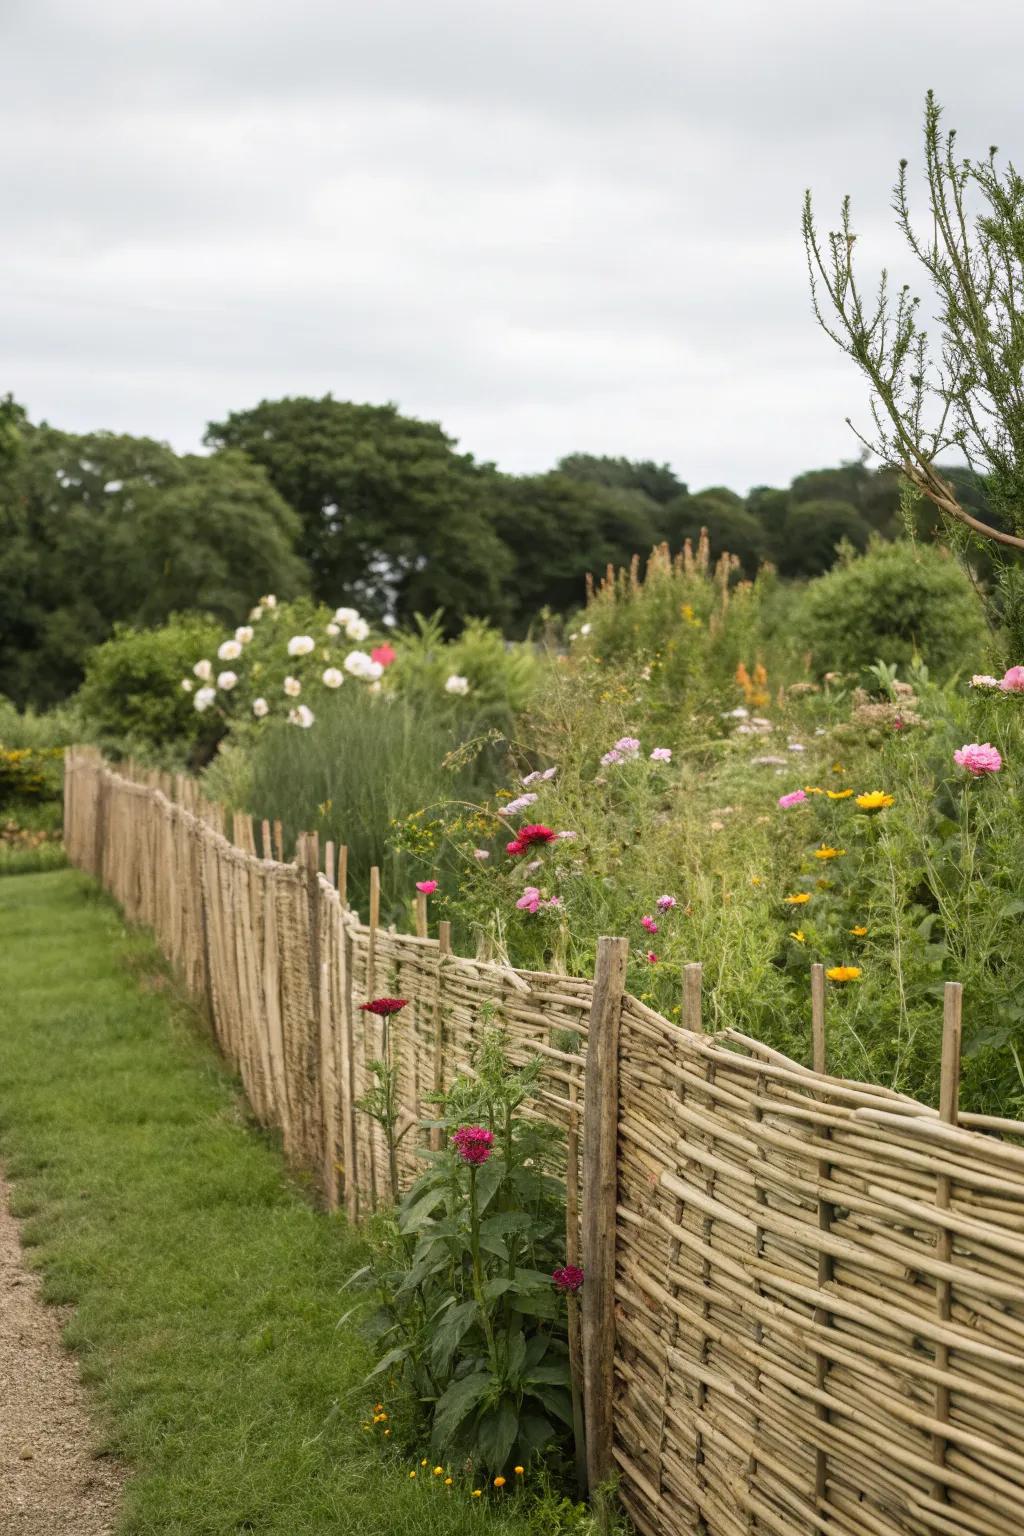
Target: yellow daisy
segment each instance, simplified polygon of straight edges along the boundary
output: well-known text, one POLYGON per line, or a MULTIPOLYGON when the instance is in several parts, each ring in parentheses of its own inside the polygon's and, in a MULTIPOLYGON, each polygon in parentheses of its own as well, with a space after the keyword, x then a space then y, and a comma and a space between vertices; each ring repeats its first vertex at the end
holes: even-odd
POLYGON ((869 931, 866 926, 857 925, 851 928, 849 931, 853 936, 860 938, 865 937, 869 931))
POLYGON ((829 860, 845 855, 846 850, 823 845, 814 851, 814 857, 820 860, 829 860))
POLYGON ((805 935, 803 930, 799 929, 790 932, 789 936, 795 941, 799 943, 805 942, 805 935))
POLYGON ((876 790, 871 792, 863 793, 856 797, 857 806, 865 810, 876 810, 891 806, 894 802, 894 796, 880 790, 876 790))
POLYGON ((840 791, 825 791, 828 798, 834 801, 846 799, 853 795, 854 791, 851 787, 840 791))
POLYGON ((784 899, 784 903, 793 906, 799 906, 804 905, 809 902, 811 898, 809 893, 803 892, 787 895, 784 899))
POLYGON ((860 967, 852 966, 838 966, 827 969, 826 975, 829 980, 842 983, 860 978, 862 971, 860 967))

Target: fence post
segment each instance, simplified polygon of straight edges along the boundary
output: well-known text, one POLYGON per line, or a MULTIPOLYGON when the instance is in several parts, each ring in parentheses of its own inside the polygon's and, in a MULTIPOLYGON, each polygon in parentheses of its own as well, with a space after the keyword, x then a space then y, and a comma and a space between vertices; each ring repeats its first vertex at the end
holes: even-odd
POLYGON ((416 933, 419 938, 426 938, 428 934, 428 898, 425 892, 417 891, 416 900, 416 933))
POLYGON ((343 908, 348 908, 347 888, 348 878, 348 846, 343 844, 338 850, 337 887, 343 908))
POLYGON ((273 855, 271 836, 271 829, 269 819, 263 818, 261 824, 262 856, 264 860, 268 860, 272 859, 273 855))
POLYGON ((584 1404, 587 1440, 587 1472, 592 1495, 613 1473, 613 1409, 615 1338, 615 1275, 620 1022, 629 944, 623 937, 599 938, 588 1032, 584 1098, 583 1154, 583 1250, 585 1278, 583 1301, 584 1404))
POLYGON ((324 870, 325 876, 329 884, 333 887, 335 884, 335 845, 333 840, 328 840, 325 845, 324 864, 324 870))
POLYGON ((273 833, 275 853, 277 862, 284 863, 284 857, 283 830, 281 819, 275 819, 273 823, 273 833))
MULTIPOLYGON (((815 1072, 824 1075, 827 1071, 825 995, 825 973, 823 964, 813 963, 810 969, 812 1013, 812 1065, 815 1072)), ((815 1453, 815 1506, 818 1514, 824 1514, 824 1504, 827 1498, 828 1452, 819 1446, 815 1453)), ((817 1287, 820 1293, 833 1280, 833 1260, 829 1253, 819 1248, 817 1264, 817 1287)), ((832 1203, 819 1196, 818 1205, 818 1227, 820 1232, 830 1233, 834 1212, 832 1203)), ((828 1356, 819 1350, 816 1354, 816 1386, 819 1391, 826 1391, 829 1365, 828 1356)), ((814 1315, 815 1324, 820 1327, 832 1327, 832 1315, 826 1307, 817 1306, 814 1315)), ((819 1158, 817 1168, 819 1185, 831 1179, 831 1165, 827 1159, 819 1158)), ((819 1401, 816 1405, 816 1417, 824 1426, 830 1422, 829 1408, 819 1401)), ((821 1139, 827 1142, 832 1134, 826 1125, 820 1130, 821 1139)))
MULTIPOLYGON (((443 919, 439 924, 438 951, 438 965, 434 997, 433 1086, 436 1095, 444 1091, 444 1017, 442 997, 442 987, 445 958, 451 954, 451 922, 443 919)), ((433 1151, 443 1150, 441 1127, 431 1129, 430 1142, 433 1151)))
POLYGON ((93 861, 93 874, 100 886, 104 887, 104 856, 107 825, 109 786, 105 764, 100 760, 97 769, 97 790, 95 808, 93 861))
POLYGON ((699 961, 684 965, 683 1026, 696 1034, 703 1034, 702 1007, 702 966, 699 961))
MULTIPOLYGON (((309 953, 308 957, 310 996, 310 1031, 306 1046, 307 1070, 319 1066, 320 1088, 320 1141, 321 1165, 325 1164, 324 1145, 329 1133, 323 1114, 323 1081, 326 1065, 323 1055, 323 1034, 321 984, 321 934, 318 880, 319 864, 319 841, 317 833, 300 833, 296 853, 296 860, 303 873, 306 892, 309 953)), ((307 1156, 316 1156, 310 1146, 303 1149, 307 1156)))
MULTIPOLYGON (((959 1110, 959 1085, 962 1031, 962 984, 947 981, 944 992, 944 1003, 939 1114, 943 1124, 957 1125, 959 1110)), ((938 1279, 936 1285, 938 1318, 943 1325, 950 1321, 952 1310, 952 1285, 949 1279, 938 1279)), ((937 1384, 935 1391, 934 1418, 944 1422, 950 1418, 950 1388, 944 1384, 937 1384)), ((936 1242, 936 1257, 948 1265, 953 1259, 952 1231, 947 1227, 939 1227, 936 1242)), ((937 1176, 936 1205, 940 1210, 948 1210, 951 1202, 952 1179, 944 1173, 937 1176)), ((940 1469, 946 1465, 947 1438, 937 1432, 933 1437, 933 1461, 940 1469)), ((935 1350, 935 1366, 944 1371, 948 1370, 950 1350, 946 1343, 938 1343, 935 1350)), ((948 1501, 948 1487, 944 1481, 937 1479, 933 1485, 933 1498, 948 1501)))

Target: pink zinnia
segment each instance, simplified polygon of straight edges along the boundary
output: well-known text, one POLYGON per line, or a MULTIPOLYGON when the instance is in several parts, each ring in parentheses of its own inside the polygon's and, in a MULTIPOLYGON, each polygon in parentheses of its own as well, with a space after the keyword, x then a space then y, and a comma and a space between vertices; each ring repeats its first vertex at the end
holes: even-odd
POLYGON ((1002 759, 998 750, 989 743, 981 744, 967 744, 954 752, 954 761, 976 778, 1001 771, 1002 759))
POLYGON ((779 797, 777 803, 780 808, 789 808, 801 803, 807 799, 807 795, 801 788, 783 795, 779 797))
POLYGON ((371 660, 386 668, 392 664, 397 658, 397 653, 389 644, 385 643, 371 650, 371 660))
POLYGON ((642 926, 651 934, 657 933, 659 929, 659 925, 651 915, 644 915, 641 919, 642 926))
POLYGON ((472 1166, 479 1166, 486 1162, 492 1154, 494 1137, 491 1131, 479 1126, 459 1128, 451 1137, 452 1144, 462 1161, 472 1166))
POLYGON ((437 891, 439 883, 435 880, 418 881, 415 888, 419 892, 428 895, 432 894, 437 891))
POLYGON ((524 890, 523 894, 516 902, 517 909, 524 910, 534 913, 538 911, 541 900, 539 888, 533 886, 527 886, 524 890))
POLYGON ((580 1267, 569 1263, 556 1269, 552 1274, 552 1280, 556 1288, 564 1294, 576 1294, 581 1288, 584 1282, 584 1270, 580 1267))
POLYGON ((1007 670, 999 684, 1003 692, 1024 692, 1024 666, 1016 665, 1007 670))
POLYGON ((660 911, 664 912, 673 909, 677 904, 676 898, 670 895, 666 894, 658 898, 656 905, 660 911))

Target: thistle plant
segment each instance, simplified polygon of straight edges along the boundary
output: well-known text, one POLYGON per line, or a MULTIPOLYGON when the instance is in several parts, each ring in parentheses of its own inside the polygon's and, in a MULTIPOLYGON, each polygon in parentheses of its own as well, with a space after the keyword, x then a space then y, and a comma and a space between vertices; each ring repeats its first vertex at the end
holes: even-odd
POLYGON ((398 1199, 398 1175, 397 1156, 398 1142, 397 1125, 399 1109, 398 1092, 398 1071, 392 1056, 390 1020, 408 1005, 406 999, 381 997, 360 1005, 361 1010, 382 1019, 382 1055, 368 1064, 374 1082, 366 1094, 356 1102, 356 1107, 368 1115, 379 1125, 384 1135, 387 1147, 390 1187, 393 1201, 398 1199))

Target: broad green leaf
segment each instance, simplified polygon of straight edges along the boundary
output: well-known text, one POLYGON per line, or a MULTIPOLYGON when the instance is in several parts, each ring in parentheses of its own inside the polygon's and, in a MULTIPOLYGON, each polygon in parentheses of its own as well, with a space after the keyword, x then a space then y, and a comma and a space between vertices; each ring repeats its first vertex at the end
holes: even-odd
POLYGON ((439 1372, 447 1373, 457 1347, 466 1333, 478 1319, 479 1309, 476 1301, 473 1300, 451 1307, 436 1324, 431 1341, 430 1351, 432 1363, 439 1372))
POLYGON ((573 1423, 571 1399, 569 1392, 563 1388, 547 1385, 538 1384, 534 1386, 527 1385, 524 1390, 528 1395, 539 1400, 550 1413, 563 1420, 571 1428, 573 1423))
POLYGON ((474 1450, 475 1455, 494 1473, 500 1472, 508 1462, 512 1448, 519 1434, 519 1422, 515 1404, 507 1393, 497 1405, 486 1410, 481 1416, 476 1428, 474 1450))
POLYGON ((492 1390, 494 1383, 490 1372, 481 1371, 453 1380, 438 1401, 434 1419, 433 1442, 439 1448, 444 1448, 451 1440, 468 1415, 492 1390))
POLYGON ((383 1373, 393 1366, 405 1361, 409 1357, 409 1345, 404 1345, 388 1352, 377 1364, 365 1379, 369 1381, 383 1373))

